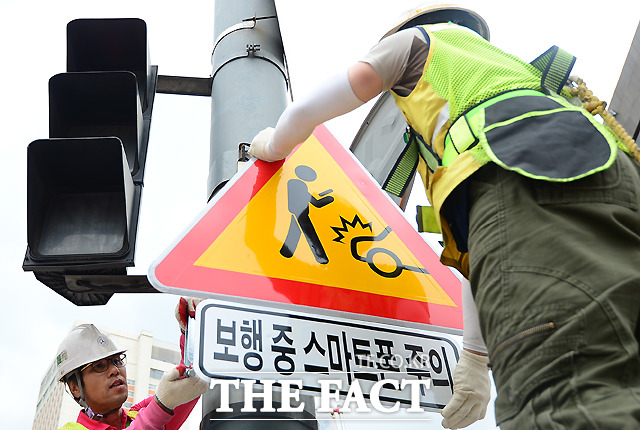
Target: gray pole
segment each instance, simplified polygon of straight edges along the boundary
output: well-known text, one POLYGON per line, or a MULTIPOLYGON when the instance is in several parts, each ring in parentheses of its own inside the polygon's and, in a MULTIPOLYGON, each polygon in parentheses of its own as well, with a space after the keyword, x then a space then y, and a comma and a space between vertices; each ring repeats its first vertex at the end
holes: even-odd
POLYGON ((253 137, 264 128, 275 125, 280 115, 287 105, 288 76, 274 0, 217 0, 215 4, 214 29, 215 38, 212 60, 213 65, 210 155, 210 167, 207 188, 209 200, 236 172, 240 143, 250 143, 253 137))
MULTIPOLYGON (((210 166, 207 188, 209 200, 237 171, 240 144, 249 143, 258 132, 267 127, 274 126, 287 104, 289 81, 274 0, 216 0, 215 5, 214 28, 215 39, 212 57, 213 64, 211 95, 212 99, 211 120, 210 166)), ((306 404, 302 412, 260 412, 262 401, 254 400, 255 413, 242 412, 244 391, 232 389, 229 401, 233 412, 217 412, 221 402, 219 389, 208 390, 202 398, 202 419, 200 429, 233 430, 317 430, 313 398, 305 395, 300 398, 306 404)), ((279 406, 279 392, 274 387, 273 406, 277 410, 279 406)))

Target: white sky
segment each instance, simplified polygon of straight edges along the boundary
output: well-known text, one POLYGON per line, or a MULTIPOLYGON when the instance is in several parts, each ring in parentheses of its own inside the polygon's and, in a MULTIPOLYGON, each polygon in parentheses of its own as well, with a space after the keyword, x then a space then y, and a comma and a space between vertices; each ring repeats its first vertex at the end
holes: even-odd
MULTIPOLYGON (((66 70, 66 23, 75 18, 138 17, 147 21, 151 63, 159 66, 159 74, 206 77, 211 73, 210 56, 213 43, 213 1, 116 0, 107 2, 73 1, 0 0, 0 57, 4 66, 0 69, 3 94, 0 104, 1 135, 0 186, 3 203, 0 217, 0 296, 4 308, 0 318, 0 409, 4 428, 19 430, 31 428, 41 378, 54 357, 58 344, 78 319, 134 333, 147 329, 162 340, 176 341, 179 333, 172 313, 178 297, 166 295, 115 295, 106 306, 79 308, 66 301, 20 269, 26 248, 26 147, 31 141, 48 137, 47 79, 66 70)), ((579 58, 574 70, 602 100, 610 101, 640 16, 640 3, 623 0, 577 2, 564 0, 528 2, 491 0, 464 3, 482 14, 490 26, 493 43, 529 61, 555 43, 579 58)), ((146 274, 149 265, 176 238, 205 205, 208 168, 210 99, 158 94, 154 108, 135 265, 129 274, 146 274)), ((281 0, 276 2, 295 96, 306 94, 318 80, 344 69, 366 52, 401 14, 420 1, 388 0, 319 1, 281 0)), ((339 141, 348 146, 372 104, 327 124, 339 141)), ((492 408, 487 419, 473 428, 494 428, 492 408)), ((432 428, 439 428, 440 419, 434 419, 432 428)))

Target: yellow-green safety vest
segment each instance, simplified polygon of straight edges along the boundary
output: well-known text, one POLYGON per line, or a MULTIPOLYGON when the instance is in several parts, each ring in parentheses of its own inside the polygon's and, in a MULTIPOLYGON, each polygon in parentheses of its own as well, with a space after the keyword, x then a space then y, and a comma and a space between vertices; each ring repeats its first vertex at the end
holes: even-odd
MULTIPOLYGON (((57 430, 89 430, 84 426, 76 422, 69 422, 59 429, 57 430)), ((132 420, 135 419, 136 415, 137 415, 138 411, 127 411, 126 413, 127 415, 130 419, 127 424, 125 428, 128 427, 132 420)))
POLYGON ((387 191, 400 196, 417 168, 422 177, 431 206, 431 212, 420 212, 418 221, 429 218, 420 215, 430 213, 444 237, 445 248, 441 257, 442 263, 455 267, 464 274, 468 273, 468 257, 457 246, 441 210, 444 202, 456 187, 482 166, 491 161, 502 167, 532 178, 551 181, 571 181, 607 168, 613 163, 619 141, 608 127, 597 122, 590 113, 560 96, 576 58, 554 46, 530 64, 499 50, 476 34, 455 24, 445 25, 427 25, 418 27, 429 41, 429 52, 422 77, 412 92, 406 97, 393 94, 397 105, 403 113, 409 126, 405 139, 407 146, 382 187, 387 191), (440 130, 435 129, 447 107, 449 119, 440 130), (579 142, 580 148, 576 150, 574 142, 579 142))

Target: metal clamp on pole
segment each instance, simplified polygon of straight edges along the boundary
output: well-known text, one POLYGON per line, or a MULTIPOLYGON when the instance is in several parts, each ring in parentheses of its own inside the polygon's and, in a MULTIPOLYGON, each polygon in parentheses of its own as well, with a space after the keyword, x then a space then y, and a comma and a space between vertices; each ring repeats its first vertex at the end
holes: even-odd
POLYGON ((238 163, 237 165, 238 171, 243 167, 245 163, 249 161, 251 157, 250 157, 248 153, 250 146, 250 144, 246 142, 243 142, 239 144, 238 149, 238 163))
POLYGON ((250 143, 244 142, 243 142, 239 144, 239 152, 238 161, 240 162, 244 162, 249 161, 250 157, 248 153, 248 151, 250 147, 250 143))
POLYGON ((254 14, 254 17, 245 19, 241 22, 229 27, 225 30, 219 34, 214 43, 214 46, 212 51, 212 55, 218 45, 220 41, 233 32, 245 29, 254 29, 258 20, 271 19, 277 18, 277 15, 261 17, 256 17, 254 14))

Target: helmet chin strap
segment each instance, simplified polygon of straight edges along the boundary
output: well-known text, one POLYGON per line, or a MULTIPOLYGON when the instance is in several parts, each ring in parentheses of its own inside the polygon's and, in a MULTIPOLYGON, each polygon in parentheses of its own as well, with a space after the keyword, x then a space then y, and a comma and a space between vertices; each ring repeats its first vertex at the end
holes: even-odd
POLYGON ((87 415, 90 419, 95 420, 99 420, 111 414, 120 410, 121 408, 119 407, 107 412, 102 414, 98 414, 94 412, 91 408, 87 406, 85 409, 86 416, 87 415))
POLYGON ((81 372, 78 370, 75 371, 77 384, 80 392, 80 398, 74 398, 78 404, 82 407, 85 413, 90 419, 95 420, 99 420, 111 414, 120 410, 121 408, 119 407, 106 412, 100 414, 93 411, 86 402, 85 397, 81 372))

